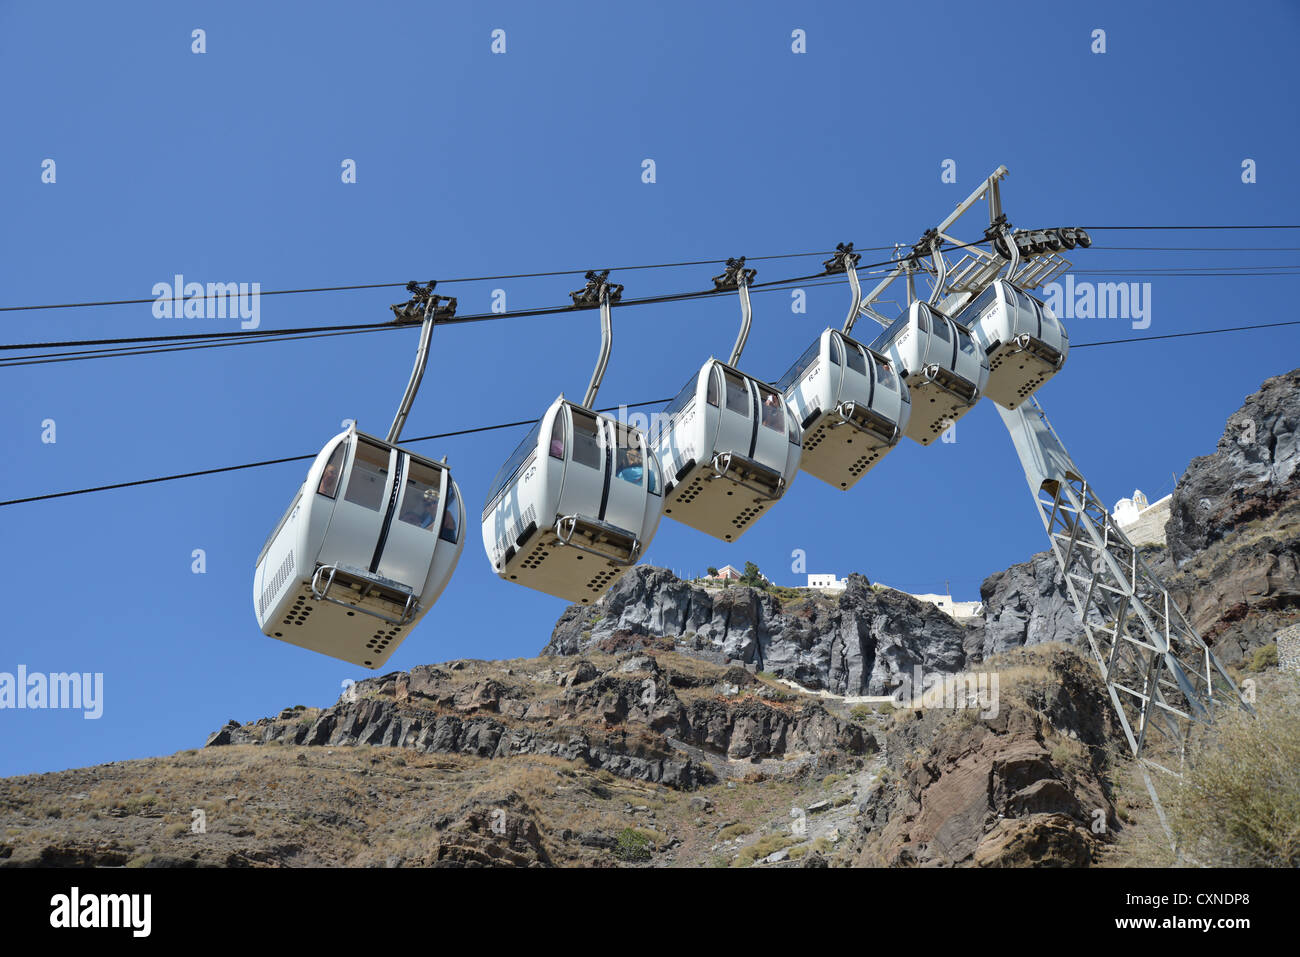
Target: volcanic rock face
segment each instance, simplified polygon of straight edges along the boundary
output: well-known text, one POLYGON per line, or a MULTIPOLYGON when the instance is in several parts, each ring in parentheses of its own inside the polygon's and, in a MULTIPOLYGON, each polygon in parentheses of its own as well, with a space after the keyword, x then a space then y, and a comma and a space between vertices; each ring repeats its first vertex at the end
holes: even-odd
POLYGON ((941 711, 904 712, 886 737, 887 775, 864 803, 857 864, 865 866, 965 865, 988 866, 1086 866, 1094 861, 1101 841, 1118 824, 1106 784, 1105 746, 1113 730, 1103 688, 1092 665, 1072 651, 1057 646, 1013 651, 996 661, 1003 680, 998 713, 985 717, 972 711, 957 714, 941 711))
POLYGON ((1051 642, 1083 644, 1084 630, 1077 620, 1056 561, 1050 550, 1037 554, 1029 561, 992 575, 983 582, 980 589, 984 610, 984 625, 979 648, 981 660, 1013 648, 1051 642))
POLYGON ((965 667, 967 631, 935 606, 889 589, 876 589, 861 575, 850 575, 847 589, 834 600, 817 593, 783 604, 775 595, 743 586, 711 591, 679 580, 665 569, 641 566, 622 578, 597 605, 569 607, 557 624, 543 655, 574 655, 592 648, 612 650, 669 639, 665 644, 681 652, 720 663, 741 662, 809 687, 847 696, 887 694, 918 665, 928 673, 954 673, 965 667))
POLYGON ((1214 543, 1222 540, 1242 524, 1268 518, 1300 498, 1300 369, 1268 379, 1229 419, 1214 454, 1193 459, 1174 490, 1166 536, 1171 555, 1180 567, 1214 543))
POLYGON ((1170 558, 1162 572, 1173 595, 1194 627, 1213 644, 1222 660, 1232 664, 1253 648, 1268 642, 1276 630, 1300 619, 1300 435, 1300 370, 1268 379, 1229 420, 1214 454, 1194 459, 1176 486, 1166 532, 1170 558))
POLYGON ((545 671, 518 675, 518 684, 506 684, 496 676, 500 670, 461 662, 457 670, 426 665, 353 684, 335 705, 316 714, 290 713, 244 725, 233 722, 209 736, 207 746, 274 743, 313 746, 380 746, 410 748, 429 754, 464 754, 490 758, 537 754, 573 761, 629 779, 689 790, 714 778, 711 768, 681 748, 681 744, 721 758, 754 760, 833 751, 863 755, 876 749, 875 741, 857 725, 837 719, 813 702, 798 708, 741 695, 739 685, 754 682, 741 668, 724 675, 731 698, 714 695, 711 680, 663 668, 652 654, 624 654, 613 668, 603 671, 585 659, 567 672, 545 671))

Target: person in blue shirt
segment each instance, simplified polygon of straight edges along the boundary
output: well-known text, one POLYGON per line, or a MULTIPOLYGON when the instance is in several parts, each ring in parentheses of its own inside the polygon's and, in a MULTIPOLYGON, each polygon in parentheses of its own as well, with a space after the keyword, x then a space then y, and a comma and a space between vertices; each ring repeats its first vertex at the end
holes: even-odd
POLYGON ((656 493, 655 474, 654 469, 647 469, 643 463, 642 454, 639 449, 630 449, 623 453, 623 463, 617 473, 617 477, 633 484, 640 485, 644 477, 648 480, 650 493, 656 493))
POLYGON ((617 477, 634 484, 640 485, 645 471, 639 449, 628 449, 623 454, 623 462, 617 473, 617 477))

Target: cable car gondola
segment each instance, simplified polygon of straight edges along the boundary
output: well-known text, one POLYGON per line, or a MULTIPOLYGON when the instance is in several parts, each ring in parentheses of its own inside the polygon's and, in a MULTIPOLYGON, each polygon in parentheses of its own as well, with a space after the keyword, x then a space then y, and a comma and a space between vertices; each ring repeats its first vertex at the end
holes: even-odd
POLYGON ((582 405, 558 396, 498 472, 481 513, 483 544, 494 571, 503 579, 578 603, 592 603, 639 560, 657 530, 663 503, 663 482, 658 463, 640 430, 592 410, 609 355, 612 336, 610 301, 618 299, 623 286, 607 284, 608 271, 587 274, 588 288, 573 294, 576 304, 600 302, 603 349, 582 405))
POLYGON ((861 255, 852 252, 852 244, 839 244, 836 256, 825 263, 828 273, 846 271, 852 288, 852 303, 844 332, 831 328, 826 329, 776 384, 803 429, 800 469, 837 488, 849 489, 899 443, 911 415, 911 398, 907 384, 895 371, 886 357, 848 337, 862 299, 855 267, 861 255))
MULTIPOLYGON (((912 410, 904 435, 927 446, 976 405, 986 386, 990 365, 967 328, 941 312, 935 304, 943 290, 947 267, 939 248, 936 230, 930 230, 922 240, 929 248, 937 271, 929 303, 913 298, 912 291, 912 263, 908 263, 909 308, 871 344, 873 349, 889 357, 905 380, 911 395, 912 410)), ((926 247, 918 243, 917 251, 926 247)))
POLYGON ((744 258, 729 260, 726 273, 714 279, 717 289, 737 289, 742 303, 742 328, 728 363, 710 357, 663 412, 666 425, 655 434, 654 449, 667 478, 664 515, 725 541, 737 541, 785 492, 799 467, 803 431, 778 390, 735 368, 746 341, 752 315, 748 287, 756 271, 744 269, 744 258))
POLYGON ((430 282, 421 302, 425 315, 416 365, 387 440, 362 433, 353 425, 330 440, 314 460, 304 482, 260 552, 256 563, 253 597, 259 628, 269 636, 371 669, 380 668, 440 596, 451 577, 464 546, 464 507, 448 466, 397 447, 396 443, 423 373, 434 316, 454 313, 454 300, 440 310, 430 282))
POLYGON ((987 383, 989 366, 968 329, 925 302, 917 301, 872 343, 873 349, 889 357, 896 364, 910 391, 912 407, 904 435, 927 446, 976 405, 987 383))
POLYGON ((332 438, 310 466, 306 480, 258 556, 253 593, 260 628, 267 635, 371 669, 381 667, 438 598, 451 577, 464 545, 464 511, 457 486, 445 464, 426 459, 352 428, 332 438))
POLYGON ((1001 406, 1012 410, 1034 393, 1061 369, 1069 351, 1068 335, 1062 323, 1045 304, 1004 279, 997 279, 959 314, 959 322, 971 329, 980 350, 987 357, 990 373, 985 395, 1001 406))

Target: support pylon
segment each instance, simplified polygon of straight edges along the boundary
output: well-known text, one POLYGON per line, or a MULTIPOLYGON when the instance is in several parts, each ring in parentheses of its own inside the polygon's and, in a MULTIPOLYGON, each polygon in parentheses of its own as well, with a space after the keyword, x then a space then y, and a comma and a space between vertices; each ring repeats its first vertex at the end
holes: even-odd
POLYGON ((1162 825, 1173 836, 1148 768, 1175 778, 1181 777, 1197 731, 1211 727, 1224 708, 1252 709, 1219 661, 1173 601, 1168 590, 1124 534, 1077 468, 1035 397, 1012 411, 997 407, 1014 444, 1069 595, 1133 755, 1140 766, 1162 825))

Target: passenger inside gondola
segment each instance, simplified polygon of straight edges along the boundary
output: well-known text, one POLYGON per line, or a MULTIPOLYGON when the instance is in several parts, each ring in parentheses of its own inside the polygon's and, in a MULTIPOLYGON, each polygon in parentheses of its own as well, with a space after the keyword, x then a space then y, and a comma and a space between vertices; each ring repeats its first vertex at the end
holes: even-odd
POLYGON ((783 425, 781 417, 780 407, 776 395, 769 393, 764 399, 762 415, 762 423, 766 426, 776 429, 781 429, 783 425))
POLYGON ((549 453, 552 458, 563 459, 565 451, 564 446, 564 416, 561 414, 555 417, 550 445, 549 453))
POLYGON ((644 472, 640 449, 627 449, 620 452, 620 466, 617 472, 617 477, 633 484, 641 484, 644 472))
POLYGON ((438 492, 431 488, 425 490, 423 494, 414 507, 402 514, 401 521, 416 525, 422 528, 428 528, 432 526, 435 518, 438 502, 438 492))
POLYGON ((318 493, 333 498, 336 494, 339 477, 339 470, 336 464, 332 461, 327 464, 318 487, 318 493))

